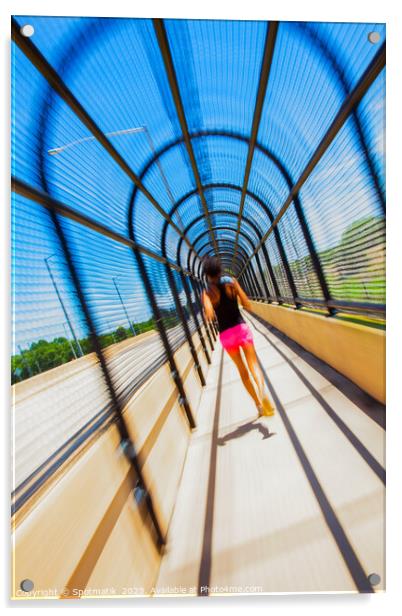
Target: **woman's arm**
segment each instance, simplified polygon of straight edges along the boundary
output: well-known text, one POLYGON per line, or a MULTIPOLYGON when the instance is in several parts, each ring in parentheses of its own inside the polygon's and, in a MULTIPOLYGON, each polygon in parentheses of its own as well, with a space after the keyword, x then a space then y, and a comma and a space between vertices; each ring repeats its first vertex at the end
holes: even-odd
POLYGON ((215 315, 212 303, 208 295, 205 290, 202 293, 202 302, 205 316, 208 321, 213 321, 215 316, 215 315))
POLYGON ((238 282, 234 277, 233 280, 233 284, 235 288, 237 294, 243 307, 247 310, 251 310, 251 305, 250 301, 248 297, 238 282))

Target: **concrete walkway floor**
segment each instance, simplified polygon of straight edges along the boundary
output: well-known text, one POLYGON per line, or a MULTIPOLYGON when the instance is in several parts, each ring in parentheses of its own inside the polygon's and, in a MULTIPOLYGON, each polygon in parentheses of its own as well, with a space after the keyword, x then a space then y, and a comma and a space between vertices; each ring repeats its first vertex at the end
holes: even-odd
POLYGON ((385 409, 340 375, 253 316, 246 315, 254 336, 257 352, 267 378, 270 391, 277 408, 275 416, 257 419, 254 404, 241 383, 235 366, 217 344, 197 418, 197 428, 192 435, 175 508, 169 529, 167 549, 160 568, 156 594, 210 595, 240 593, 350 591, 372 592, 385 588, 384 481, 385 432, 381 424, 385 409), (370 574, 379 574, 381 581, 375 580, 370 574))

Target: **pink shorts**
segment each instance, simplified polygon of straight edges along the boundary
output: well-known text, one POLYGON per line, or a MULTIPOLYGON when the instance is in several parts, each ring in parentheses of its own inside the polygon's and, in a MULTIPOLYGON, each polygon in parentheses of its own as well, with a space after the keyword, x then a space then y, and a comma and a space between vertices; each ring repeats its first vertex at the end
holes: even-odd
POLYGON ((223 331, 220 333, 219 338, 221 343, 223 347, 226 351, 233 351, 237 350, 244 345, 253 344, 253 336, 251 331, 249 327, 246 323, 242 323, 223 331))

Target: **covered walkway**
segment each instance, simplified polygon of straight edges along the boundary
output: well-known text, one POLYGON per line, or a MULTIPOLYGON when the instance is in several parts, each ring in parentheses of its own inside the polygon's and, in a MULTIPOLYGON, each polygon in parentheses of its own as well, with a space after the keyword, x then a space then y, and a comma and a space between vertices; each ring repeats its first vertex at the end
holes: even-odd
POLYGON ((286 22, 43 17, 17 16, 12 19, 13 122, 12 126, 13 348, 11 361, 13 444, 12 521, 14 597, 78 598, 100 596, 210 595, 234 592, 345 591, 372 592, 385 588, 384 552, 385 308, 385 188, 384 165, 385 25, 286 22), (259 420, 234 367, 219 345, 217 323, 206 321, 200 298, 206 284, 201 265, 207 255, 217 255, 226 274, 237 278, 252 302, 244 314, 253 331, 259 358, 277 412, 259 420))
POLYGON ((198 429, 192 435, 168 537, 167 552, 162 561, 156 589, 161 594, 193 590, 194 594, 226 594, 232 586, 232 592, 307 592, 370 589, 365 571, 384 571, 383 551, 384 523, 384 460, 382 407, 320 362, 251 316, 250 322, 271 394, 279 410, 275 417, 258 419, 252 402, 246 393, 233 364, 222 351, 216 351, 200 406, 198 429))

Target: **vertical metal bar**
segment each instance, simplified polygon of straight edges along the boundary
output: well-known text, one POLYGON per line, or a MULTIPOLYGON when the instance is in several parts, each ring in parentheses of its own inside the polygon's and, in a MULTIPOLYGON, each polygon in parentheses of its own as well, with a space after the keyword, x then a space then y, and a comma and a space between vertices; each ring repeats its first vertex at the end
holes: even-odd
MULTIPOLYGON (((309 251, 313 267, 319 282, 325 301, 328 302, 332 299, 318 255, 315 248, 314 242, 310 233, 304 213, 299 197, 297 196, 294 200, 295 211, 306 243, 309 251)), ((333 308, 327 306, 328 312, 332 315, 336 314, 337 311, 333 308)))
POLYGON ((255 296, 255 290, 253 287, 249 273, 248 269, 247 267, 244 271, 244 275, 246 282, 248 290, 248 295, 252 298, 256 297, 255 296))
POLYGON ((269 303, 270 301, 270 293, 264 276, 260 258, 258 253, 256 253, 256 261, 257 265, 260 275, 262 283, 264 287, 265 293, 265 298, 269 303))
POLYGON ((271 21, 268 26, 265 41, 258 86, 251 130, 250 135, 248 152, 244 175, 242 191, 238 216, 238 222, 235 240, 232 265, 233 265, 238 249, 239 237, 244 206, 254 154, 265 99, 272 63, 279 22, 271 21))
POLYGON ((170 267, 166 263, 165 268, 174 300, 178 314, 182 322, 183 327, 193 360, 202 385, 204 387, 206 382, 204 376, 192 338, 185 312, 180 301, 179 295, 173 273, 170 267))
POLYGON ((253 265, 252 260, 250 263, 250 272, 251 272, 254 283, 257 293, 257 297, 261 299, 263 296, 263 294, 261 286, 259 282, 255 271, 253 265))
MULTIPOLYGON (((192 280, 193 286, 195 285, 197 289, 196 294, 197 300, 199 304, 203 320, 207 331, 209 330, 214 342, 216 341, 216 330, 215 323, 211 321, 207 321, 204 313, 201 299, 201 295, 204 289, 200 281, 196 280, 192 280)), ((213 343, 212 345, 212 351, 214 348, 213 343)))
POLYGON ((276 240, 279 252, 285 271, 287 279, 293 298, 296 308, 302 307, 300 306, 302 305, 295 300, 298 294, 294 281, 293 276, 287 258, 286 252, 284 249, 278 228, 275 226, 273 230, 274 235, 276 240))
POLYGON ((181 270, 179 273, 186 296, 188 305, 193 319, 196 325, 198 336, 200 340, 207 363, 211 365, 211 359, 207 349, 205 339, 203 335, 197 313, 194 309, 192 301, 191 294, 190 290, 188 286, 188 282, 186 277, 181 270))
POLYGON ((214 232, 212 228, 210 214, 204 193, 198 168, 189 133, 188 126, 183 103, 180 92, 179 86, 168 39, 163 19, 153 19, 153 23, 156 36, 165 67, 166 73, 177 114, 183 135, 185 144, 188 154, 190 160, 190 164, 196 184, 202 205, 212 244, 217 256, 218 254, 218 248, 214 232))
POLYGON ((158 305, 156 301, 151 282, 141 253, 136 248, 132 248, 147 295, 150 302, 152 310, 158 329, 168 360, 172 377, 179 392, 181 404, 182 404, 191 429, 196 428, 196 425, 190 404, 185 393, 184 386, 174 358, 167 335, 162 316, 158 305))
POLYGON ((254 276, 254 273, 252 269, 252 263, 250 262, 248 269, 247 267, 247 272, 249 276, 255 299, 258 299, 259 295, 258 287, 257 287, 254 276))
POLYGON ((274 293, 280 305, 282 302, 280 298, 280 293, 278 285, 276 278, 270 259, 265 243, 262 243, 261 246, 265 259, 267 266, 272 282, 274 289, 274 293))
POLYGON ((249 297, 250 297, 250 292, 246 278, 243 271, 243 273, 240 276, 239 281, 241 286, 249 297))
POLYGON ((204 326, 205 331, 207 335, 210 346, 212 352, 214 349, 214 345, 215 337, 213 329, 207 321, 204 314, 203 308, 196 285, 197 281, 191 277, 190 280, 191 284, 198 307, 204 326))

